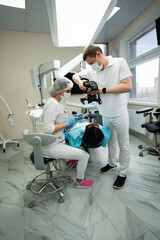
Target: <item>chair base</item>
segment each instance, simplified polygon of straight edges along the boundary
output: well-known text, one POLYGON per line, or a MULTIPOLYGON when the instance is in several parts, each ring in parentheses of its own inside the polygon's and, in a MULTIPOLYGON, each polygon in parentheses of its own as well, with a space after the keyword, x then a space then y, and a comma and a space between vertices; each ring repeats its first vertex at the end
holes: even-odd
POLYGON ((145 148, 141 145, 139 145, 138 148, 143 150, 139 152, 139 156, 143 157, 145 155, 143 153, 146 151, 148 151, 148 155, 149 154, 157 156, 160 156, 160 149, 157 147, 152 146, 145 148))
POLYGON ((16 143, 17 145, 18 146, 19 146, 19 142, 13 139, 4 139, 2 135, 0 133, 0 139, 3 141, 0 141, 0 146, 2 143, 3 147, 3 151, 5 154, 6 150, 6 144, 11 143, 16 143))
POLYGON ((57 171, 50 171, 48 175, 47 173, 47 179, 39 179, 41 176, 45 174, 46 176, 46 172, 44 172, 37 176, 31 181, 27 184, 26 189, 31 191, 36 194, 35 195, 30 201, 28 204, 28 207, 31 208, 35 206, 36 204, 36 200, 40 195, 45 194, 53 193, 57 192, 59 195, 59 197, 58 202, 61 203, 65 201, 65 196, 62 190, 66 183, 72 183, 73 181, 71 177, 69 176, 64 175, 60 175, 58 174, 57 176, 53 177, 53 173, 56 173, 57 175, 57 171))
POLYGON ((154 132, 153 139, 153 145, 146 148, 145 148, 141 145, 138 146, 139 149, 143 149, 139 154, 139 156, 143 157, 143 153, 144 151, 148 151, 149 154, 157 156, 160 156, 160 151, 159 146, 157 142, 157 135, 159 134, 155 133, 154 132))

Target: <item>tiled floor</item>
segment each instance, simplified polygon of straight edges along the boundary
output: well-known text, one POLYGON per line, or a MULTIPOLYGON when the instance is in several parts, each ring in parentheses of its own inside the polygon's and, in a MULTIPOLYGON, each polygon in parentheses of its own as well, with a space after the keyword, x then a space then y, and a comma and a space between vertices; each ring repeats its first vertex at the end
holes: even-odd
MULTIPOLYGON (((33 178, 37 173, 33 166, 29 160, 29 155, 31 151, 31 147, 26 143, 21 140, 20 147, 12 146, 7 145, 6 153, 2 153, 2 148, 0 148, 0 240, 99 240, 160 240, 160 162, 156 156, 146 155, 143 158, 138 156, 139 151, 137 147, 142 141, 131 134, 130 138, 131 148, 131 158, 130 167, 125 188, 121 190, 115 190, 111 187, 116 176, 116 171, 101 175, 99 173, 99 168, 106 163, 107 157, 107 149, 99 148, 98 154, 94 154, 92 163, 89 163, 86 172, 86 177, 93 179, 95 183, 93 189, 88 190, 84 189, 75 189, 72 184, 68 184, 64 190, 66 195, 66 199, 64 203, 58 203, 56 195, 48 195, 39 199, 37 205, 33 208, 28 208, 27 203, 31 195, 29 191, 25 189, 27 182, 33 178)), ((75 168, 69 173, 75 178, 75 168)))

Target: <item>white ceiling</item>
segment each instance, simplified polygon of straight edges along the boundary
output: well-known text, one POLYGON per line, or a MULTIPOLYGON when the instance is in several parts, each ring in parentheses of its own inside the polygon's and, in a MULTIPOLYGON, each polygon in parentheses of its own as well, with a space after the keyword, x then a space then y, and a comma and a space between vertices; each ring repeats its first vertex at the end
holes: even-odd
MULTIPOLYGON (((45 0, 26 0, 26 10, 22 9, 7 7, 0 5, 0 29, 13 30, 28 32, 43 33, 50 34, 50 29, 45 0)), ((96 40, 95 43, 106 43, 112 39, 116 36, 130 23, 142 12, 155 0, 117 0, 117 7, 120 7, 120 10, 111 18, 109 20, 104 26, 96 40)))

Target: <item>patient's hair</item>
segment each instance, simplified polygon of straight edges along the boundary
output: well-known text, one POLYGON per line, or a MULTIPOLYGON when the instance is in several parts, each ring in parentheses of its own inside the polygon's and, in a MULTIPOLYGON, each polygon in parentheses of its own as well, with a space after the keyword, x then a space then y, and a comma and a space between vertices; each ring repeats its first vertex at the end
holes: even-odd
POLYGON ((84 49, 83 56, 83 60, 86 61, 86 58, 89 57, 96 57, 96 53, 99 52, 103 53, 101 48, 99 46, 95 45, 89 45, 84 49))
POLYGON ((86 129, 82 139, 82 145, 87 146, 85 145, 92 146, 92 148, 101 146, 102 145, 102 141, 104 137, 103 133, 102 132, 97 125, 98 124, 90 124, 86 126, 86 129))

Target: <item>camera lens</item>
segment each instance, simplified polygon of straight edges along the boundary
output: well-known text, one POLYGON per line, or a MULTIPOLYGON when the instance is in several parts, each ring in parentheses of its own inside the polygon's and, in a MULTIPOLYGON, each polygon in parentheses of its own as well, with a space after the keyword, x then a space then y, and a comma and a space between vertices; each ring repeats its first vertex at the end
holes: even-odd
POLYGON ((91 85, 87 82, 84 82, 83 85, 87 88, 91 87, 89 86, 91 85))

